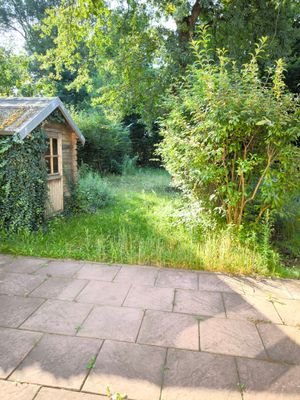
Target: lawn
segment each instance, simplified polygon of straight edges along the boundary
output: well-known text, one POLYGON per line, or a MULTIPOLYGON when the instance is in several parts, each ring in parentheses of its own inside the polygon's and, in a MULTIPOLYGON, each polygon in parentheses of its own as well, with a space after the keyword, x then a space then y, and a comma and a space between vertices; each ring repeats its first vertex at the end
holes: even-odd
MULTIPOLYGON (((182 225, 178 224, 176 216, 182 200, 180 194, 170 187, 170 177, 164 170, 143 169, 138 171, 135 175, 125 176, 111 176, 106 178, 113 197, 112 203, 94 214, 55 218, 49 225, 46 232, 39 232, 32 234, 11 236, 1 241, 0 246, 0 252, 24 255, 30 255, 57 258, 69 258, 110 263, 142 264, 190 269, 213 270, 247 274, 262 273, 268 274, 265 265, 265 261, 262 256, 255 248, 243 245, 236 241, 228 231, 217 234, 208 234, 202 237, 182 225)), ((269 272, 275 275, 296 277, 298 273, 296 269, 278 267, 269 272)))

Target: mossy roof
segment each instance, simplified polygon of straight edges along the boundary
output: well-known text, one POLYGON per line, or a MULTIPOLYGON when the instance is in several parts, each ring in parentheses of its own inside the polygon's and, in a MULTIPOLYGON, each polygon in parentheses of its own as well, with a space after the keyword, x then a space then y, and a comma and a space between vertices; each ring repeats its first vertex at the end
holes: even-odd
POLYGON ((85 140, 82 134, 61 101, 57 96, 53 98, 0 98, 0 135, 17 135, 23 139, 29 134, 53 113, 57 108, 62 113, 67 123, 77 135, 80 140, 84 143, 85 140))

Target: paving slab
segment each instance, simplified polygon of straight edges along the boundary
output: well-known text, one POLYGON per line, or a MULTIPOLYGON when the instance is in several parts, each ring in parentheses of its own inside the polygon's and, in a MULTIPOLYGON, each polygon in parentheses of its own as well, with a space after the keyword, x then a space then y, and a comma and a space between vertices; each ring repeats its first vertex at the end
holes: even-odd
POLYGON ((20 273, 26 273, 30 274, 35 272, 44 265, 47 264, 48 260, 47 259, 43 259, 28 257, 15 257, 17 258, 13 258, 9 264, 5 266, 3 270, 7 272, 20 273))
POLYGON ((199 338, 198 321, 194 316, 157 311, 152 311, 148 310, 145 315, 138 338, 138 343, 167 347, 171 347, 195 350, 199 350, 199 338))
POLYGON ((203 273, 199 275, 199 290, 202 291, 230 292, 239 293, 243 293, 242 284, 240 278, 236 277, 233 277, 221 274, 209 274, 203 273))
POLYGON ((55 277, 67 277, 72 278, 76 273, 78 271, 82 268, 84 264, 79 262, 73 261, 65 261, 59 260, 61 261, 50 261, 47 265, 43 266, 36 271, 36 274, 42 275, 50 277, 52 276, 55 277))
POLYGON ((50 386, 75 389, 79 390, 85 378, 89 371, 88 365, 94 358, 97 354, 101 345, 101 341, 96 339, 51 335, 45 335, 24 360, 11 376, 11 380, 18 380, 22 382, 33 383, 50 386))
POLYGON ((291 295, 281 281, 277 279, 258 279, 247 277, 242 279, 242 286, 245 293, 251 295, 262 296, 266 298, 287 298, 287 299, 291 298, 291 295))
POLYGON ((175 295, 174 312, 186 313, 191 314, 197 315, 214 316, 225 317, 225 314, 222 297, 220 293, 209 292, 205 291, 199 291, 183 290, 177 289, 175 295))
POLYGON ((115 277, 114 282, 125 283, 136 285, 154 286, 158 273, 158 268, 138 266, 123 266, 115 277))
POLYGON ((130 287, 128 284, 109 282, 91 281, 83 290, 76 299, 76 301, 84 303, 88 303, 102 305, 121 306, 125 299, 130 287))
POLYGON ((159 400, 160 396, 160 389, 162 381, 164 360, 165 362, 166 349, 129 343, 105 341, 96 361, 95 367, 89 375, 83 388, 84 391, 92 392, 102 394, 106 394, 108 385, 112 393, 117 392, 127 394, 130 399, 135 400, 159 400))
POLYGON ((45 279, 45 277, 25 274, 15 273, 7 273, 0 271, 0 294, 17 295, 23 296, 27 295, 40 285, 45 279))
POLYGON ((227 316, 228 318, 248 320, 254 322, 266 321, 270 321, 276 323, 282 323, 282 322, 272 302, 262 297, 258 296, 249 296, 232 293, 224 293, 223 295, 227 316))
POLYGON ((70 300, 74 300, 81 290, 87 285, 88 281, 86 280, 81 280, 65 278, 59 277, 61 278, 55 277, 57 278, 49 278, 30 294, 30 297, 38 297, 51 299, 70 300))
POLYGON ((163 310, 168 311, 172 311, 174 298, 174 289, 168 288, 163 288, 144 286, 135 286, 130 289, 123 306, 133 307, 137 307, 142 309, 163 310))
POLYGON ((21 325, 21 329, 26 329, 50 333, 64 334, 71 335, 75 335, 92 308, 92 305, 56 300, 47 300, 36 312, 21 325))
POLYGON ((243 396, 244 400, 300 400, 300 386, 299 382, 300 372, 300 366, 294 366, 283 364, 264 361, 238 358, 237 363, 241 383, 246 387, 243 396))
POLYGON ((18 382, 2 381, 0 379, 0 396, 1 400, 33 400, 36 394, 40 387, 36 385, 34 385, 23 383, 18 382))
MULTIPOLYGON (((42 335, 40 333, 32 332, 25 332, 13 329, 5 328, 0 328, 0 378, 7 378, 29 352, 38 342, 42 335)), ((1 400, 3 398, 0 396, 1 400)))
POLYGON ((297 299, 300 300, 300 280, 283 280, 283 284, 287 289, 293 299, 297 299))
POLYGON ((174 349, 169 349, 168 353, 161 399, 172 400, 241 400, 241 395, 238 389, 238 377, 234 359, 231 357, 174 349))
POLYGON ((156 286, 160 287, 175 288, 189 289, 196 290, 198 289, 198 275, 193 272, 184 271, 180 271, 165 269, 159 271, 158 277, 156 282, 156 286))
POLYGON ((261 340, 257 330, 254 324, 247 321, 213 318, 209 318, 200 322, 200 347, 202 351, 230 355, 250 357, 262 359, 268 359, 261 340))
POLYGON ((78 332, 78 336, 94 337, 96 338, 122 340, 132 342, 136 340, 139 328, 144 315, 143 311, 135 308, 103 306, 99 306, 94 308, 78 332))
POLYGON ((104 399, 108 400, 107 396, 102 396, 98 395, 82 393, 68 390, 47 388, 43 387, 38 394, 36 398, 36 400, 100 400, 104 399))
POLYGON ((271 359, 275 361, 293 363, 300 365, 300 328, 279 325, 267 324, 258 324, 258 329, 267 352, 271 359))
POLYGON ((8 255, 0 254, 0 268, 4 267, 5 266, 13 260, 13 256, 8 255))
POLYGON ((24 322, 44 301, 44 299, 36 298, 32 298, 17 296, 0 295, 0 326, 16 328, 24 322))
POLYGON ((278 400, 300 400, 300 316, 299 281, 237 277, 219 273, 198 272, 155 268, 155 267, 110 265, 63 260, 50 260, 28 257, 13 257, 0 255, 0 400, 104 400, 108 385, 113 393, 127 393, 130 400, 242 400, 278 400), (23 386, 12 381, 27 382, 23 386), (238 375, 241 379, 238 387, 238 375))
POLYGON ((273 303, 283 321, 283 323, 287 325, 300 327, 300 300, 294 300, 282 299, 278 300, 274 299, 273 303))
POLYGON ((112 281, 120 269, 120 267, 116 266, 103 265, 95 264, 84 264, 82 268, 76 273, 75 277, 79 279, 95 280, 106 281, 112 281))

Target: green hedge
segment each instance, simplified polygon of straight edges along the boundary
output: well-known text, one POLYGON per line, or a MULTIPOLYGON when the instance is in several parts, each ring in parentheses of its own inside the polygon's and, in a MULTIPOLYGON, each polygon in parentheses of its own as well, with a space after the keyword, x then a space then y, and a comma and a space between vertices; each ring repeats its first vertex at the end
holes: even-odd
POLYGON ((5 137, 0 139, 0 229, 10 232, 18 232, 26 230, 31 231, 36 229, 45 221, 45 208, 48 195, 47 182, 47 172, 44 160, 44 155, 46 151, 46 141, 45 136, 41 130, 37 130, 24 140, 13 137, 5 137))

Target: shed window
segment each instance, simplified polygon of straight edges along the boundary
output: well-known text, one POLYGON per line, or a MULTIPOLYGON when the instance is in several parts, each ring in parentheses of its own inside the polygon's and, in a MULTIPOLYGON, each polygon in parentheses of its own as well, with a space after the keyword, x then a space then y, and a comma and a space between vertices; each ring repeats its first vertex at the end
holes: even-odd
POLYGON ((60 173, 59 172, 59 164, 58 143, 58 139, 56 138, 48 138, 48 146, 45 158, 46 161, 47 171, 49 175, 56 174, 60 173))

